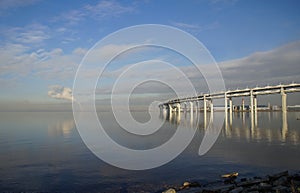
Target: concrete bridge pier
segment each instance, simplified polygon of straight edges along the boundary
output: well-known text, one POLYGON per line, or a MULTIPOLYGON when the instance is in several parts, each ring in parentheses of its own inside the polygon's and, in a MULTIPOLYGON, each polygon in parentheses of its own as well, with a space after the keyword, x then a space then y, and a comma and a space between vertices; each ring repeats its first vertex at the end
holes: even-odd
POLYGON ((173 109, 172 105, 168 104, 168 107, 169 113, 172 113, 173 109))
POLYGON ((281 87, 281 91, 282 103, 282 112, 287 112, 287 94, 285 92, 283 87, 281 87))
POLYGON ((242 112, 245 111, 245 105, 244 98, 242 98, 242 110, 241 108, 242 112))
POLYGON ((167 107, 164 105, 162 105, 162 114, 165 121, 167 118, 167 107))
POLYGON ((257 117, 257 97, 258 96, 254 95, 254 99, 253 103, 254 107, 253 106, 254 110, 254 123, 256 127, 257 125, 258 120, 257 117))
MULTIPOLYGON (((254 103, 253 105, 254 101, 253 90, 250 90, 250 104, 251 118, 251 124, 252 122, 253 124, 254 116, 254 103)), ((250 125, 254 126, 252 124, 250 125)))
POLYGON ((232 99, 230 96, 229 101, 229 106, 230 110, 229 108, 230 114, 229 112, 230 118, 230 126, 232 126, 233 114, 233 108, 232 99))
POLYGON ((195 109, 196 115, 198 112, 199 105, 198 101, 195 101, 195 109))
POLYGON ((214 111, 214 107, 212 99, 210 102, 210 111, 213 112, 214 111))
POLYGON ((225 91, 224 98, 225 102, 224 100, 225 104, 224 106, 225 108, 224 107, 225 112, 225 128, 228 128, 228 105, 227 101, 228 103, 227 99, 228 101, 227 94, 225 91))
POLYGON ((180 103, 176 103, 176 123, 179 124, 181 119, 181 104, 180 103))
POLYGON ((186 112, 187 110, 187 103, 185 101, 183 104, 183 112, 186 112))
MULTIPOLYGON (((204 124, 205 122, 206 123, 207 117, 207 104, 206 95, 204 95, 203 98, 203 106, 204 120, 204 124)), ((206 124, 204 126, 204 128, 206 128, 206 124)))
POLYGON ((168 115, 169 121, 172 121, 172 113, 173 109, 172 105, 168 104, 168 115))
POLYGON ((176 111, 179 112, 181 111, 181 104, 180 103, 176 103, 176 111))
POLYGON ((193 102, 189 102, 190 106, 190 111, 192 114, 193 110, 193 102))
POLYGON ((210 100, 210 120, 212 121, 213 120, 213 116, 214 110, 213 102, 214 101, 210 100))
POLYGON ((194 112, 193 106, 193 102, 190 101, 189 104, 190 102, 190 123, 191 129, 193 126, 193 110, 194 112))

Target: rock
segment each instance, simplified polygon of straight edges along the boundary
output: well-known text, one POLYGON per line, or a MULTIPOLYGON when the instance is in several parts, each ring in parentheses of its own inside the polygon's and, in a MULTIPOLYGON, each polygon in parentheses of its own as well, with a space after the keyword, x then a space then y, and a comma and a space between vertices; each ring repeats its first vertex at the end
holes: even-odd
POLYGON ((258 185, 253 185, 249 187, 248 187, 247 191, 248 189, 248 192, 259 191, 260 189, 258 185))
POLYGON ((272 185, 267 183, 266 183, 263 182, 259 184, 259 188, 262 190, 267 190, 272 189, 272 185))
POLYGON ((215 187, 212 187, 209 189, 215 192, 222 192, 230 190, 234 188, 234 185, 230 184, 231 185, 223 185, 215 187))
POLYGON ((243 182, 247 181, 247 178, 241 178, 240 181, 243 182))
POLYGON ((273 182, 272 184, 276 186, 283 185, 285 186, 288 185, 288 178, 285 176, 282 177, 274 181, 273 182))
POLYGON ((225 174, 220 177, 225 178, 231 178, 239 176, 238 175, 238 173, 236 172, 233 173, 225 174))
POLYGON ((183 186, 189 186, 191 184, 189 182, 185 182, 184 181, 183 186))
POLYGON ((227 184, 235 184, 236 182, 235 181, 235 177, 233 178, 229 178, 224 180, 224 183, 227 184))
POLYGON ((205 189, 201 192, 204 193, 219 193, 219 191, 213 190, 205 189))
POLYGON ((238 183, 237 186, 250 186, 264 182, 268 182, 269 181, 266 177, 265 179, 256 179, 250 180, 243 182, 238 183))
POLYGON ((277 193, 286 193, 290 192, 290 189, 288 187, 280 186, 282 185, 274 187, 271 189, 277 193))
POLYGON ((300 186, 300 181, 296 180, 290 180, 292 181, 294 185, 299 186, 300 186))
POLYGON ((239 193, 243 191, 243 188, 242 187, 239 187, 235 188, 228 192, 231 193, 239 193))
POLYGON ((193 187, 200 187, 201 185, 197 182, 190 182, 192 183, 188 182, 184 182, 183 184, 184 185, 179 188, 180 190, 187 189, 193 187))
POLYGON ((192 187, 201 187, 201 184, 197 182, 191 182, 189 186, 192 187))
POLYGON ((176 190, 172 188, 169 189, 161 193, 176 193, 176 190))
POLYGON ((281 172, 270 176, 268 176, 271 181, 277 180, 278 179, 284 176, 288 176, 288 171, 283 171, 285 172, 281 172))
POLYGON ((185 189, 179 191, 179 193, 201 193, 203 190, 203 188, 199 187, 195 187, 191 188, 185 189))

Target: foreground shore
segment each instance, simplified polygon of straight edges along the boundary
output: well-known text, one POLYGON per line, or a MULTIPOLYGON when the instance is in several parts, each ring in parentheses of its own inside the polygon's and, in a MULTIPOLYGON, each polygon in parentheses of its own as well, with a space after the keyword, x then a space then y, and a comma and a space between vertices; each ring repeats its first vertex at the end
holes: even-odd
POLYGON ((215 181, 210 183, 202 184, 196 181, 192 182, 185 182, 181 185, 175 186, 167 189, 162 193, 177 193, 175 192, 184 193, 244 193, 248 192, 255 193, 267 193, 271 192, 278 193, 300 193, 300 172, 290 174, 287 170, 276 174, 268 175, 261 177, 256 176, 252 178, 243 178, 243 176, 238 176, 238 173, 234 173, 222 175, 220 180, 215 181))

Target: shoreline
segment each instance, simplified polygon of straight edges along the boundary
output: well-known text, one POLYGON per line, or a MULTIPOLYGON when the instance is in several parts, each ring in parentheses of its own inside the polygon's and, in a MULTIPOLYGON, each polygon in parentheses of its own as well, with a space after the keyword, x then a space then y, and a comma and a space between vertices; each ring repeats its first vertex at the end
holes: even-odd
POLYGON ((212 182, 202 184, 200 181, 185 182, 181 185, 176 185, 172 187, 171 186, 159 192, 166 193, 177 193, 175 192, 184 193, 245 193, 249 192, 254 193, 286 193, 290 192, 295 193, 300 193, 300 171, 291 173, 288 171, 284 171, 279 173, 262 176, 255 176, 250 178, 246 178, 242 176, 240 176, 236 173, 224 174, 220 176, 220 179, 212 182))

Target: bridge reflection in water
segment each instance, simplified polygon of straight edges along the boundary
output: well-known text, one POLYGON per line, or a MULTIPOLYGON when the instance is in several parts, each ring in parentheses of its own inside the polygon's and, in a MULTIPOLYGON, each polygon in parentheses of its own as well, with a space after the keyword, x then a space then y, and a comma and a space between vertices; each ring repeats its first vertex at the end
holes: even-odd
MULTIPOLYGON (((227 121, 225 117, 223 127, 221 133, 222 137, 230 139, 232 138, 235 139, 251 141, 263 141, 272 142, 289 143, 297 145, 300 141, 300 128, 298 127, 300 120, 296 120, 300 117, 300 112, 280 112, 272 111, 268 112, 257 112, 257 119, 255 120, 251 118, 251 112, 233 112, 231 118, 227 117, 227 121)), ((184 126, 188 129, 197 129, 205 131, 208 124, 214 124, 214 118, 222 116, 224 117, 224 113, 220 112, 213 112, 209 113, 207 119, 204 119, 203 112, 191 111, 182 111, 184 112, 176 111, 171 112, 164 110, 166 111, 160 111, 160 118, 169 122, 172 124, 184 126)))

